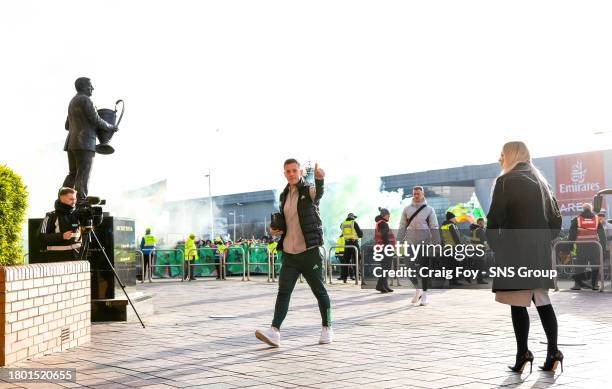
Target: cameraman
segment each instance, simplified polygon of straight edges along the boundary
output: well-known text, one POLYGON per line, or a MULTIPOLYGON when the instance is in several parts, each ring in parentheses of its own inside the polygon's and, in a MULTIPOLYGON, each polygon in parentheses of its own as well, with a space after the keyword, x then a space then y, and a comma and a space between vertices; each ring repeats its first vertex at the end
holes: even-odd
POLYGON ((55 210, 46 214, 41 225, 39 237, 42 243, 46 246, 48 262, 67 261, 79 259, 79 250, 81 246, 81 237, 78 214, 75 207, 77 199, 77 191, 68 187, 62 187, 58 194, 58 198, 55 202, 55 210))

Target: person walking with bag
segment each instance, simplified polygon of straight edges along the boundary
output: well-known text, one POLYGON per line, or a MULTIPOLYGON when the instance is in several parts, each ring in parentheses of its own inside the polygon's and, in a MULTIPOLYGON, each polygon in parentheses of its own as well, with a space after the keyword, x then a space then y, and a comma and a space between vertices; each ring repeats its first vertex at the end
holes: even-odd
MULTIPOLYGON (((435 210, 427 204, 424 194, 424 190, 422 186, 415 186, 412 191, 412 200, 410 205, 403 210, 397 235, 398 241, 413 245, 418 245, 432 243, 436 244, 440 241, 439 228, 435 210)), ((415 287, 415 294, 412 300, 412 304, 418 304, 423 306, 428 304, 428 298, 427 294, 428 282, 427 278, 417 276, 410 279, 415 287), (422 288, 419 288, 418 281, 420 277, 422 288)), ((416 264, 417 275, 420 267, 428 265, 429 258, 422 256, 409 259, 416 264)), ((402 253, 405 255, 410 253, 402 253)))

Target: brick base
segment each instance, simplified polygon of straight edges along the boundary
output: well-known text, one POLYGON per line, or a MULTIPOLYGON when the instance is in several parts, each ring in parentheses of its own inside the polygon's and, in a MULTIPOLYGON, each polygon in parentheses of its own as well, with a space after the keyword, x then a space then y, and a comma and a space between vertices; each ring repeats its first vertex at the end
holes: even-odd
POLYGON ((0 267, 0 367, 24 360, 66 350, 90 342, 91 322, 90 283, 90 264, 86 261, 75 261, 15 266, 0 267))

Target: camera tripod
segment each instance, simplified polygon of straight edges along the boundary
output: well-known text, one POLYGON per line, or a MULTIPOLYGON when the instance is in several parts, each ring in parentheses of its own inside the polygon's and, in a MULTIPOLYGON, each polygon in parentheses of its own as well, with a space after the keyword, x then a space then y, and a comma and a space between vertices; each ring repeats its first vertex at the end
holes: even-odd
POLYGON ((123 291, 129 303, 141 324, 143 328, 146 328, 144 324, 125 289, 125 285, 123 284, 111 262, 106 252, 104 246, 100 242, 93 228, 94 227, 86 227, 83 232, 82 237, 82 244, 80 256, 80 260, 87 260, 88 254, 90 248, 90 244, 92 241, 92 236, 95 240, 95 242, 101 250, 105 258, 115 277, 123 291))

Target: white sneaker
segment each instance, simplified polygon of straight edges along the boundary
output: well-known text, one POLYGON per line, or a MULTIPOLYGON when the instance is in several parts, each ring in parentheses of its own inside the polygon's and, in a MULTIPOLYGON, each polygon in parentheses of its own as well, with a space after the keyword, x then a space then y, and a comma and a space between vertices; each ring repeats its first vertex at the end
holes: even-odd
POLYGON ((328 344, 333 342, 333 338, 334 334, 333 329, 330 327, 323 326, 321 332, 320 338, 319 340, 319 344, 328 344))
POLYGON ((420 301, 420 306, 426 306, 428 304, 427 293, 428 292, 422 292, 422 295, 420 301))
POLYGON ((416 304, 421 298, 423 294, 423 293, 422 289, 417 289, 419 288, 415 289, 415 294, 411 302, 412 304, 416 304))
POLYGON ((273 327, 271 327, 265 330, 256 330, 255 333, 256 338, 269 345, 273 347, 280 347, 280 331, 273 327))

